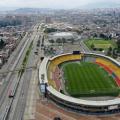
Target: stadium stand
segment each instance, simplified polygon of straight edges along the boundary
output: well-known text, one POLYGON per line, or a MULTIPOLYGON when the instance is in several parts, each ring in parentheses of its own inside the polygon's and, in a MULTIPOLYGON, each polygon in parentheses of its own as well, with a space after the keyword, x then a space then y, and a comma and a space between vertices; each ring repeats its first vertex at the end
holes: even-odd
POLYGON ((96 60, 96 58, 95 57, 85 56, 83 58, 84 63, 85 62, 95 62, 96 60))
POLYGON ((76 60, 80 60, 81 59, 81 55, 80 54, 78 55, 74 55, 70 54, 72 55, 66 55, 59 57, 56 58, 51 62, 55 65, 59 65, 61 63, 68 61, 76 60))
POLYGON ((52 74, 52 78, 55 82, 56 84, 56 88, 59 92, 61 85, 60 80, 60 76, 61 72, 58 66, 56 66, 56 68, 54 72, 52 74))
POLYGON ((96 58, 96 64, 100 65, 101 66, 109 73, 110 73, 115 80, 118 86, 120 87, 120 68, 118 67, 116 66, 118 65, 116 65, 110 61, 107 60, 102 58, 96 58))
POLYGON ((50 85, 52 85, 56 90, 60 90, 60 85, 61 87, 60 83, 60 79, 59 81, 58 79, 61 73, 58 67, 59 64, 69 61, 78 60, 82 59, 81 58, 81 54, 74 54, 76 55, 71 54, 70 55, 66 55, 58 57, 51 61, 48 68, 48 74, 47 72, 48 76, 49 80, 48 80, 50 85))
POLYGON ((95 63, 103 67, 108 73, 112 74, 113 72, 110 68, 103 64, 98 62, 95 63))
POLYGON ((100 58, 96 58, 96 62, 99 63, 103 63, 101 64, 105 65, 113 71, 114 71, 115 74, 119 77, 120 77, 120 68, 118 67, 116 66, 118 65, 116 65, 110 61, 109 61, 106 59, 100 58))
POLYGON ((48 82, 49 84, 50 85, 54 88, 57 89, 57 88, 56 84, 54 80, 50 80, 50 78, 48 82))

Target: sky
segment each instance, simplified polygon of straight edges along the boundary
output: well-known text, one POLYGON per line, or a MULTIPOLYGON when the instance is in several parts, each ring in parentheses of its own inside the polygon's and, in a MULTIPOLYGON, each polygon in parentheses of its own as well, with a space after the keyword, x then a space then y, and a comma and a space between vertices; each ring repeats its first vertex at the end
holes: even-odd
POLYGON ((55 9, 59 8, 57 9, 62 8, 67 8, 65 9, 70 8, 75 8, 77 7, 86 5, 91 3, 104 2, 108 2, 106 1, 111 2, 113 2, 120 3, 120 0, 0 0, 0 7, 1 9, 8 8, 26 8, 24 7, 31 8, 55 8, 55 9))

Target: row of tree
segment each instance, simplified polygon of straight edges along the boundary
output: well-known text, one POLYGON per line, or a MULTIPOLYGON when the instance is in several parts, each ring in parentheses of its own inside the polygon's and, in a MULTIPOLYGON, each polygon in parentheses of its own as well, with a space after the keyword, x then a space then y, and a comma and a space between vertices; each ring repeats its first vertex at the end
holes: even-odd
POLYGON ((56 32, 58 30, 54 28, 47 28, 43 31, 46 33, 56 32))
POLYGON ((110 56, 114 57, 115 58, 119 56, 120 56, 120 39, 118 39, 116 43, 117 44, 117 48, 115 48, 109 47, 108 52, 107 50, 107 55, 110 56))
POLYGON ((56 41, 52 39, 49 40, 49 42, 53 44, 54 43, 64 43, 62 44, 69 42, 67 41, 71 42, 72 45, 74 42, 74 38, 67 39, 63 38, 57 38, 56 41))
POLYGON ((117 42, 118 49, 120 50, 120 39, 118 39, 117 42))
POLYGON ((100 33, 99 36, 96 32, 93 36, 93 37, 98 38, 96 37, 102 38, 106 40, 111 40, 112 39, 112 35, 111 34, 107 35, 108 34, 100 33))

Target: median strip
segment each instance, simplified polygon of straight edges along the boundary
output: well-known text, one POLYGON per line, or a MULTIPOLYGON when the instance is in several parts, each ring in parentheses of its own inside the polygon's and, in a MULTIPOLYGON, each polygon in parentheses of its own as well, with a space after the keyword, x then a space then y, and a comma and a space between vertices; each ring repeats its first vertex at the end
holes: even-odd
POLYGON ((33 40, 30 44, 30 45, 27 51, 26 52, 25 56, 22 63, 21 68, 19 71, 19 74, 18 75, 22 76, 22 74, 23 74, 27 64, 31 50, 32 50, 33 42, 33 40))

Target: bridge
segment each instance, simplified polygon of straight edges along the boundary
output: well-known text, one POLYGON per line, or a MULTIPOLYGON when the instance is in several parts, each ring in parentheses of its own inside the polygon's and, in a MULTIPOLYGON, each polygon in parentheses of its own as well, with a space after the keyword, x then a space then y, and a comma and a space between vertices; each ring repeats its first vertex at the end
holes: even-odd
POLYGON ((17 68, 13 70, 0 71, 0 74, 3 74, 11 72, 13 73, 14 72, 19 71, 25 69, 23 70, 32 69, 36 69, 38 67, 36 66, 27 66, 29 67, 25 67, 17 68))

